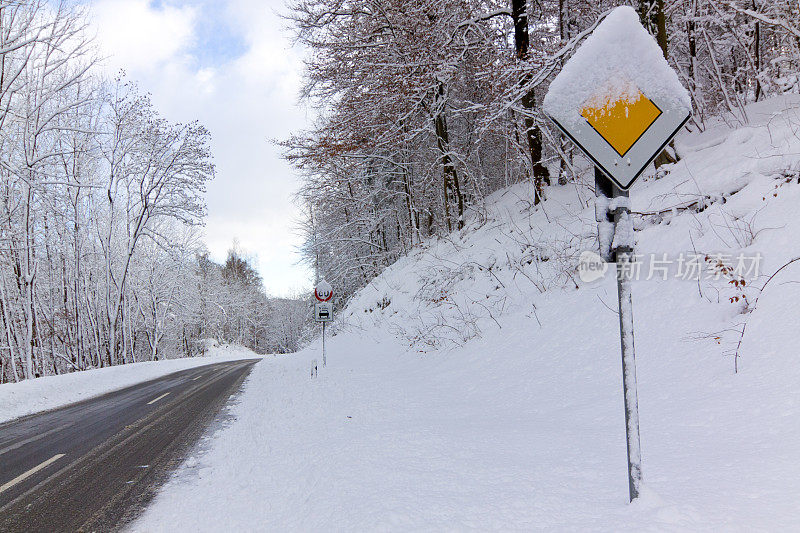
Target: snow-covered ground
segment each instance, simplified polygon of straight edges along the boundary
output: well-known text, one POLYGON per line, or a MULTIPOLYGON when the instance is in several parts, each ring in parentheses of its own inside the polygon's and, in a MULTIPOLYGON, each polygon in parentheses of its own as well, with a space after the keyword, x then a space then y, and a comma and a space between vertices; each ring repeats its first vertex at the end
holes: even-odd
POLYGON ((800 367, 797 347, 800 312, 800 261, 785 268, 760 291, 771 274, 800 253, 800 182, 800 98, 787 97, 749 106, 748 126, 713 125, 701 134, 683 134, 676 146, 683 159, 664 176, 643 178, 631 191, 638 251, 676 259, 683 253, 714 254, 733 270, 738 256, 761 254, 760 275, 738 290, 730 272, 700 282, 675 279, 674 263, 668 277, 633 282, 644 482, 642 498, 628 504, 625 440, 615 283, 610 273, 601 281, 583 284, 574 272, 581 251, 596 246, 592 195, 585 186, 552 187, 544 204, 533 209, 529 187, 521 184, 496 194, 459 235, 429 243, 388 269, 358 294, 340 314, 329 347, 327 367, 311 380, 311 360, 321 361, 319 342, 292 356, 267 357, 255 367, 231 412, 236 418, 198 448, 132 529, 140 531, 589 530, 747 531, 800 529, 800 367), (734 354, 745 320, 748 326, 739 351, 739 374, 734 374, 734 354))
POLYGON ((63 406, 157 378, 178 371, 225 361, 261 357, 241 346, 223 345, 210 350, 207 356, 203 357, 173 359, 116 366, 55 376, 50 376, 14 383, 0 385, 0 423, 30 414, 63 406))

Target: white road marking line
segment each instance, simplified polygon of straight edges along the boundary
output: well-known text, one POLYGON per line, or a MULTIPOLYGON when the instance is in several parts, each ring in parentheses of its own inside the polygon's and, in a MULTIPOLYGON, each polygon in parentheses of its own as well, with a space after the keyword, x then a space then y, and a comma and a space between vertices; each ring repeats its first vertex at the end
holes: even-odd
POLYGON ((168 392, 161 395, 147 403, 147 405, 150 405, 156 402, 170 394, 170 392, 168 392))
POLYGON ((201 378, 205 374, 201 374, 194 378, 192 378, 192 381, 194 381, 201 378))
POLYGON ((66 454, 58 454, 43 462, 37 466, 20 475, 8 482, 0 486, 0 493, 1 493, 15 485, 48 466, 65 455, 66 454))

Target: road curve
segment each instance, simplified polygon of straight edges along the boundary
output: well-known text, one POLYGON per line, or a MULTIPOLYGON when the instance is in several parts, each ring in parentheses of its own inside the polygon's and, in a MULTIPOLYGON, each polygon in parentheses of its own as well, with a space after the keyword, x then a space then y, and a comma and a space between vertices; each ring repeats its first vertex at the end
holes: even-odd
POLYGON ((29 416, 0 425, 0 532, 110 531, 118 530, 137 516, 233 393, 237 390, 258 359, 213 364, 183 371, 55 410, 29 416))

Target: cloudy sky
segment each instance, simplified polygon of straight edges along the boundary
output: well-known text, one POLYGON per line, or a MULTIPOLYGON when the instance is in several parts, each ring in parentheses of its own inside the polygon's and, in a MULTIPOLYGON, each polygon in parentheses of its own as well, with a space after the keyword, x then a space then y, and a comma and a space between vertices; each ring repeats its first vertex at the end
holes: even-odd
POLYGON ((284 296, 311 286, 310 273, 298 264, 296 249, 300 242, 295 226, 300 213, 291 198, 298 185, 297 175, 280 157, 280 152, 269 140, 282 139, 308 122, 306 111, 296 103, 301 71, 300 51, 291 48, 290 35, 278 13, 285 13, 284 0, 88 0, 102 53, 108 58, 104 67, 111 73, 121 68, 145 90, 151 93, 158 109, 169 120, 184 122, 198 118, 212 133, 217 176, 207 189, 208 214, 205 241, 214 259, 222 261, 235 238, 253 258, 271 295, 284 296))

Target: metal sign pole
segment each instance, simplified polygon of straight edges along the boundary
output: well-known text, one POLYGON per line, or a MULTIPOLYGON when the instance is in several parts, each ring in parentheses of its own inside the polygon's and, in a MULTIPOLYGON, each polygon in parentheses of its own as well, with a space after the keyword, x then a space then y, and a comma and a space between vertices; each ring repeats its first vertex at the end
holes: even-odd
POLYGON ((609 210, 609 203, 613 195, 615 187, 609 178, 605 176, 599 168, 595 167, 596 220, 598 224, 598 230, 599 252, 603 260, 609 263, 614 261, 611 248, 614 235, 614 219, 613 215, 609 210))
POLYGON ((323 363, 323 367, 326 367, 326 323, 324 320, 322 323, 322 349, 323 363))
POLYGON ((333 289, 328 283, 323 280, 319 280, 314 290, 314 295, 317 301, 315 305, 315 320, 322 323, 322 345, 323 367, 326 367, 326 322, 333 319, 333 302, 331 301, 333 296, 333 289))
POLYGON ((631 501, 638 497, 642 478, 631 288, 634 260, 634 235, 627 190, 689 120, 692 111, 690 96, 652 38, 641 24, 638 14, 629 6, 620 6, 611 11, 592 33, 592 46, 580 46, 551 83, 542 105, 545 114, 595 165, 596 196, 596 214, 601 257, 607 262, 616 262, 618 286, 619 313, 630 496, 631 501), (588 99, 583 92, 570 90, 577 84, 584 83, 587 66, 597 75, 625 78, 630 84, 627 89, 615 82, 592 82, 590 89, 594 96, 588 99), (626 49, 623 62, 617 52, 626 49))
POLYGON ((614 186, 610 208, 613 212, 614 226, 613 252, 616 265, 619 311, 620 332, 627 445, 629 488, 629 494, 631 502, 639 496, 642 472, 637 390, 631 286, 633 253, 633 230, 627 193, 614 186))
POLYGON ((631 252, 617 252, 617 266, 620 330, 626 427, 630 502, 638 497, 642 477, 641 454, 639 429, 638 400, 636 374, 631 289, 631 282, 627 277, 626 269, 631 261, 631 252))

